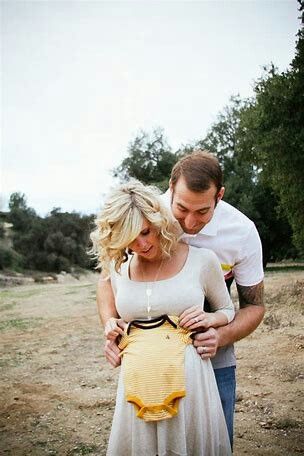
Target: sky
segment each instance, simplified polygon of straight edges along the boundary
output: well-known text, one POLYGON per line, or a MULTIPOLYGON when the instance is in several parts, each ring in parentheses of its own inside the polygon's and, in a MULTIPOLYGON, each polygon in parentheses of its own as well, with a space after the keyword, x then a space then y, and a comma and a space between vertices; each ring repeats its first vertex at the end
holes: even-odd
POLYGON ((252 96, 254 81, 261 77, 263 66, 273 62, 281 72, 287 69, 294 55, 297 30, 300 25, 297 0, 158 1, 154 0, 128 1, 0 0, 1 24, 1 94, 1 141, 0 210, 6 210, 9 196, 16 191, 26 194, 28 206, 33 207, 39 215, 44 216, 56 206, 65 211, 75 211, 85 214, 95 213, 100 209, 105 194, 116 184, 111 172, 127 156, 128 146, 141 129, 150 132, 157 127, 162 127, 173 152, 184 144, 203 138, 232 95, 239 94, 243 99, 252 96))

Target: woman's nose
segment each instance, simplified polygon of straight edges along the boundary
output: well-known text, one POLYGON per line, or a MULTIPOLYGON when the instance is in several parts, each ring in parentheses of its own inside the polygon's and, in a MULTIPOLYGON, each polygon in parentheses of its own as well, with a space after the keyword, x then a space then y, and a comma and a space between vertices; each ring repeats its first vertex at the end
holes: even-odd
POLYGON ((147 243, 146 239, 145 239, 141 237, 140 236, 137 240, 137 243, 140 249, 141 247, 141 249, 144 248, 147 244, 147 243))

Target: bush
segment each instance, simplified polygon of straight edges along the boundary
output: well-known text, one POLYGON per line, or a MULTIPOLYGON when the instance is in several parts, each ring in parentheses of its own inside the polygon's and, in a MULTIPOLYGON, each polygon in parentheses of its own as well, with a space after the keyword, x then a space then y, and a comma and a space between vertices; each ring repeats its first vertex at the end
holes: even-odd
POLYGON ((23 265, 23 257, 12 249, 5 247, 1 247, 0 245, 0 269, 2 270, 7 268, 11 268, 16 270, 20 269, 23 265))

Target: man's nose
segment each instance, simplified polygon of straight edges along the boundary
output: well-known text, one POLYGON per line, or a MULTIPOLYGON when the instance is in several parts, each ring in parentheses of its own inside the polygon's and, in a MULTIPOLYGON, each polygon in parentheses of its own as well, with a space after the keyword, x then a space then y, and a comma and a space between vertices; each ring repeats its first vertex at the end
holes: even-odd
POLYGON ((187 214, 187 215, 184 220, 185 225, 187 229, 191 229, 195 227, 196 225, 196 217, 192 214, 187 214))

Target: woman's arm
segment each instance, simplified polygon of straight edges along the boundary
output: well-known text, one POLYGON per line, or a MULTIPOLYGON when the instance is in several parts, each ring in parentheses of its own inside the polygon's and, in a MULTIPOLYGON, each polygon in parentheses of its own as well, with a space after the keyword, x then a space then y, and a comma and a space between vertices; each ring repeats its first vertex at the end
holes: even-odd
POLYGON ((115 303, 115 298, 112 286, 110 277, 105 277, 101 274, 98 281, 97 288, 97 295, 96 293, 97 305, 98 311, 101 323, 105 327, 108 320, 112 317, 119 318, 115 303))
POLYGON ((116 307, 115 302, 115 298, 111 282, 110 277, 105 278, 101 275, 99 279, 97 290, 97 305, 100 319, 105 329, 105 334, 108 339, 115 340, 119 335, 123 335, 126 324, 119 316, 116 307))
POLYGON ((192 330, 202 328, 207 329, 211 327, 215 328, 226 325, 233 320, 235 313, 233 304, 226 286, 219 261, 214 253, 203 249, 202 253, 205 257, 200 276, 200 281, 205 296, 209 301, 212 311, 212 312, 203 312, 203 306, 195 306, 185 310, 180 317, 180 324, 181 326, 192 330))
POLYGON ((210 305, 211 312, 221 313, 225 314, 228 320, 226 324, 232 321, 235 315, 235 311, 234 306, 227 288, 225 282, 221 266, 219 261, 215 253, 210 250, 208 251, 208 261, 203 269, 202 269, 200 278, 201 284, 204 290, 205 295, 210 305))
POLYGON ((100 320, 103 326, 105 326, 110 317, 119 318, 115 303, 115 298, 112 286, 110 277, 104 277, 103 273, 101 273, 97 285, 97 291, 96 295, 97 307, 99 315, 100 320))
POLYGON ((97 289, 97 306, 100 320, 105 329, 105 334, 107 338, 104 351, 107 361, 114 367, 120 366, 121 360, 119 355, 121 350, 117 347, 116 340, 117 336, 123 334, 123 330, 125 323, 119 317, 115 303, 115 298, 111 282, 110 277, 105 278, 101 275, 98 282, 97 289))

